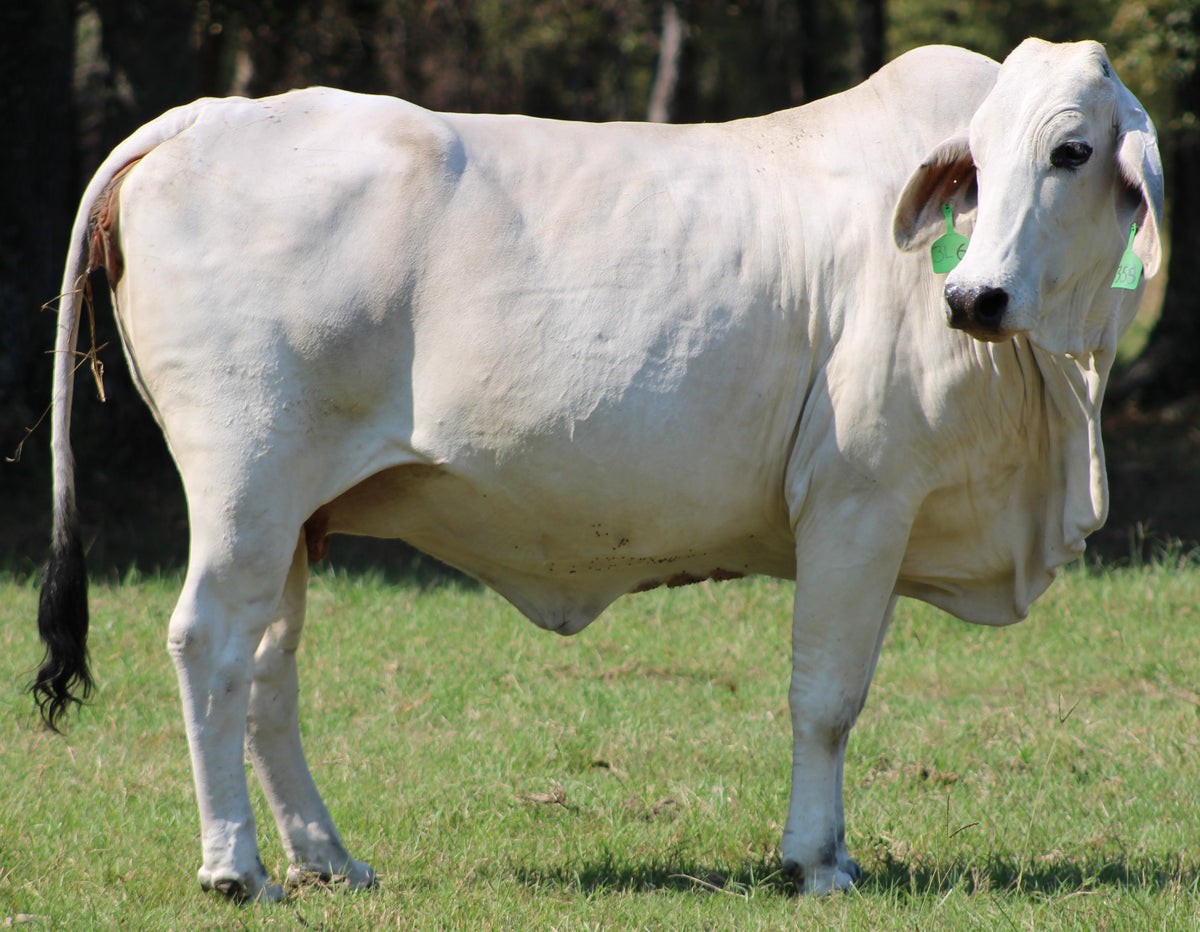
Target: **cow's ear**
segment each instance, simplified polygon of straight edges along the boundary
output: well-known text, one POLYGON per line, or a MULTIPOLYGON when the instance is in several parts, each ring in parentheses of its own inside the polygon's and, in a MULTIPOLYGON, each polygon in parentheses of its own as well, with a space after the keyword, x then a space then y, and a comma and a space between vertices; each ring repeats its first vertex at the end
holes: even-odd
POLYGON ((1164 197, 1163 174, 1156 133, 1152 121, 1132 94, 1121 85, 1119 91, 1116 157, 1119 176, 1117 214, 1126 235, 1130 223, 1137 223, 1139 228, 1133 243, 1133 250, 1142 261, 1146 278, 1151 277, 1158 271, 1161 261, 1160 227, 1162 218, 1164 197))
MULTIPOLYGON (((937 146, 910 177, 896 205, 893 221, 894 240, 899 249, 908 252, 921 249, 947 231, 943 206, 952 203, 955 218, 973 213, 977 203, 976 171, 966 136, 954 136, 937 146)), ((958 229, 959 233, 969 233, 968 229, 958 229)))

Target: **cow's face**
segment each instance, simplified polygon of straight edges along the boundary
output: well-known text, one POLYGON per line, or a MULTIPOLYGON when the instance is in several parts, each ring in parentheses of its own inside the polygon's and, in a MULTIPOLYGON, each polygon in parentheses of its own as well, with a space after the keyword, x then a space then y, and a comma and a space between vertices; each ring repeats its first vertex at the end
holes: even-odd
POLYGON ((1100 45, 1088 42, 1062 46, 1028 39, 1005 60, 994 88, 972 119, 968 136, 944 141, 909 180, 896 209, 894 231, 897 244, 906 251, 923 247, 945 231, 943 205, 951 204, 959 232, 971 234, 964 258, 945 278, 945 309, 949 325, 982 340, 999 341, 1024 332, 1040 347, 1055 353, 1080 353, 1113 347, 1137 309, 1145 278, 1156 273, 1160 261, 1159 224, 1162 208, 1162 174, 1153 124, 1131 93, 1119 82, 1100 45), (1145 275, 1134 291, 1111 287, 1134 224, 1139 228, 1131 246, 1145 266, 1145 275))

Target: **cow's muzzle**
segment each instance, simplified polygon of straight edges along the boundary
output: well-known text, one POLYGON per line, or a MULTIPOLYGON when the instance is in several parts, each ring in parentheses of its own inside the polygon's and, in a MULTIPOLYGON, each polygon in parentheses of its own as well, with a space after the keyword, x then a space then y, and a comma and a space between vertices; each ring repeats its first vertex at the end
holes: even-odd
POLYGON ((1009 308, 1010 298, 1008 292, 999 287, 967 287, 950 284, 945 287, 945 297, 949 308, 948 321, 952 328, 961 330, 978 339, 991 342, 1007 339, 1011 334, 1003 325, 1009 308))

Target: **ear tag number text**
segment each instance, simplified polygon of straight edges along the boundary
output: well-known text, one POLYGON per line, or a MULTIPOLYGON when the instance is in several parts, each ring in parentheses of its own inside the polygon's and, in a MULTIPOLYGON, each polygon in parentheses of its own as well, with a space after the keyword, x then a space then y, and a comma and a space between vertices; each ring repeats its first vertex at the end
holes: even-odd
POLYGON ((1143 270, 1143 264, 1139 257, 1133 252, 1133 242, 1138 228, 1136 223, 1132 223, 1128 243, 1123 254, 1111 287, 1115 289, 1135 290, 1139 284, 1143 270))
POLYGON ((951 204, 947 203, 941 207, 946 220, 947 232, 940 237, 932 244, 931 253, 933 271, 938 274, 948 273, 956 267, 965 255, 969 241, 967 236, 955 232, 953 224, 953 209, 951 204))

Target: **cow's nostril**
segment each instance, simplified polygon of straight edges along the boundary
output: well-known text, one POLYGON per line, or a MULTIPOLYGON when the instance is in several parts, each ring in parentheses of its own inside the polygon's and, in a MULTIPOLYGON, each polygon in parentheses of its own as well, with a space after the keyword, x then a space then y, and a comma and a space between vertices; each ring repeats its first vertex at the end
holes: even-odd
POLYGON ((952 286, 947 286, 945 290, 945 297, 951 312, 950 319, 952 326, 959 327, 963 326, 969 319, 973 302, 972 295, 969 291, 952 286))
POLYGON ((994 325, 1002 318, 1007 308, 1009 297, 1003 289, 997 288, 987 288, 978 294, 974 301, 974 316, 980 323, 994 325))

